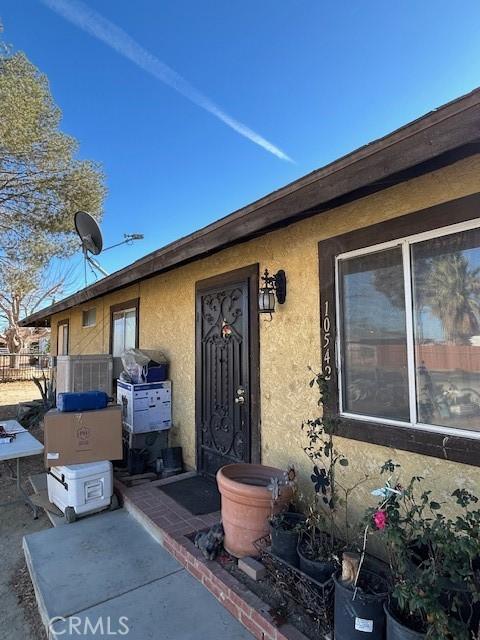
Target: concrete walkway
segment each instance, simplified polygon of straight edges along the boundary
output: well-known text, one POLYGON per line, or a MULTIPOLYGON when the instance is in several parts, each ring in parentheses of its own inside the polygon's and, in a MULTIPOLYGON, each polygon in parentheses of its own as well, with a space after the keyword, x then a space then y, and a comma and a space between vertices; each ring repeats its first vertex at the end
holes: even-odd
POLYGON ((128 640, 190 640, 197 639, 222 640, 245 640, 252 637, 239 622, 157 542, 126 511, 122 510, 104 513, 67 526, 47 530, 25 536, 23 546, 43 622, 49 629, 49 638, 56 639, 75 637, 96 638, 115 634, 128 640))

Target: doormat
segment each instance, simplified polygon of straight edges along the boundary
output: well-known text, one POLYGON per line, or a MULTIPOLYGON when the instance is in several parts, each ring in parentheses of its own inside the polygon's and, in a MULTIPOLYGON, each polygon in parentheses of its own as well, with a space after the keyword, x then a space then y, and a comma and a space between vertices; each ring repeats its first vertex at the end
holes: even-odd
POLYGON ((217 488, 216 482, 200 475, 157 487, 163 492, 187 510, 193 515, 202 515, 212 513, 220 510, 221 504, 221 498, 217 488))

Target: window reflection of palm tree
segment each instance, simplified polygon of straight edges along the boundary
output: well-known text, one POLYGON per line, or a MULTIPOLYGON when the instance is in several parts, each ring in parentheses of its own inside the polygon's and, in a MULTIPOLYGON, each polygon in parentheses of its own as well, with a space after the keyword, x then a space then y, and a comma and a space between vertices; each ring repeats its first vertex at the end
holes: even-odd
POLYGON ((442 323, 445 341, 451 343, 467 343, 472 336, 478 334, 480 330, 480 268, 470 269, 468 259, 460 252, 433 258, 426 281, 425 300, 432 312, 442 323))
MULTIPOLYGON (((417 344, 424 342, 422 313, 427 310, 440 321, 442 326, 444 341, 451 344, 469 344, 471 337, 480 334, 480 268, 472 268, 468 259, 462 251, 419 258, 413 260, 414 275, 415 331, 417 344)), ((454 414, 464 416, 478 414, 480 402, 480 395, 476 389, 469 387, 459 387, 450 380, 444 385, 435 384, 424 360, 417 368, 417 389, 420 421, 427 423, 448 418, 454 414)), ((396 278, 395 269, 390 269, 378 274, 374 281, 375 287, 387 296, 395 307, 402 309, 403 283, 396 278)))
MULTIPOLYGON (((462 252, 455 252, 433 257, 414 259, 414 293, 417 321, 417 337, 421 338, 421 330, 423 326, 420 313, 427 308, 442 322, 445 340, 452 343, 467 342, 470 337, 480 332, 480 268, 472 269, 468 260, 462 252)), ((375 273, 373 282, 376 289, 385 295, 395 308, 403 310, 405 307, 403 279, 399 277, 398 266, 381 269, 375 273)))

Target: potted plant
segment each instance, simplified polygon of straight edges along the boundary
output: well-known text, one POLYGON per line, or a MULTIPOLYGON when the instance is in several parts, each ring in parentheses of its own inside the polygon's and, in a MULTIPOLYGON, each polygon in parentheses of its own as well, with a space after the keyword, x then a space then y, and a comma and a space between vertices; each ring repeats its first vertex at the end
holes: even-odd
POLYGON ((271 508, 271 515, 269 520, 270 528, 271 552, 278 557, 294 567, 298 567, 298 556, 297 549, 299 534, 306 517, 301 513, 297 512, 293 505, 297 488, 297 475, 294 465, 290 464, 284 474, 284 479, 282 483, 279 483, 272 477, 269 487, 272 493, 271 508), (292 491, 291 502, 285 511, 279 511, 276 507, 280 484, 290 487, 292 491))
POLYGON ((480 599, 480 576, 476 566, 480 545, 480 510, 476 508, 477 498, 465 490, 457 489, 452 495, 452 504, 460 510, 455 518, 447 518, 441 511, 442 505, 431 498, 431 491, 421 491, 421 477, 415 475, 406 487, 391 479, 398 466, 390 460, 382 466, 382 472, 391 474, 384 487, 373 492, 380 497, 379 505, 367 514, 373 527, 382 537, 387 549, 392 576, 391 595, 386 609, 387 621, 387 640, 419 640, 424 637, 433 640, 469 640, 472 636, 472 628, 475 615, 475 605, 480 599))
POLYGON ((371 640, 382 640, 384 635, 385 619, 383 604, 387 596, 386 584, 380 576, 362 569, 359 540, 360 529, 349 518, 349 499, 352 492, 368 479, 366 475, 349 486, 338 480, 338 467, 348 468, 350 462, 337 446, 336 439, 341 421, 328 413, 329 383, 323 374, 315 374, 310 383, 310 387, 317 387, 319 392, 318 404, 323 406, 322 416, 304 421, 302 428, 308 439, 308 445, 303 449, 313 464, 311 478, 314 488, 314 500, 310 507, 298 548, 300 569, 320 582, 333 578, 335 585, 335 637, 351 640, 363 638, 367 632, 371 640))
POLYGON ((306 517, 300 513, 288 511, 270 516, 271 552, 294 567, 298 567, 298 555, 297 550, 299 535, 306 517))
POLYGON ((319 510, 316 499, 308 508, 308 513, 301 530, 297 548, 300 570, 320 582, 325 582, 330 579, 339 566, 342 549, 342 543, 333 536, 326 530, 330 524, 319 510))
POLYGON ((323 374, 314 372, 309 368, 314 375, 310 382, 310 388, 316 387, 319 394, 317 404, 323 407, 322 415, 302 422, 301 427, 307 438, 308 444, 302 448, 313 464, 311 479, 314 489, 314 497, 310 504, 298 548, 301 569, 306 573, 313 576, 332 574, 340 565, 340 558, 343 550, 350 550, 352 542, 352 524, 349 519, 348 510, 349 495, 368 477, 363 478, 353 486, 347 487, 340 483, 337 476, 337 466, 348 467, 349 461, 337 448, 335 440, 340 423, 339 419, 328 415, 325 408, 329 395, 328 381, 323 374), (338 526, 341 519, 343 527, 338 526))
POLYGON ((238 463, 224 466, 217 473, 217 482, 219 491, 221 495, 221 514, 225 534, 224 547, 232 555, 239 558, 247 556, 254 556, 259 553, 253 542, 269 534, 269 519, 272 515, 286 510, 291 501, 293 493, 292 487, 285 482, 285 472, 280 469, 257 464, 238 463))

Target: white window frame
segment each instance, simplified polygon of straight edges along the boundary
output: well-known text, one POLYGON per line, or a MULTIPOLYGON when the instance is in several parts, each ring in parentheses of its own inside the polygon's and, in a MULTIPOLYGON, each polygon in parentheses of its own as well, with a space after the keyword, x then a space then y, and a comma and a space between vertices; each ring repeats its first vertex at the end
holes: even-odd
MULTIPOLYGON (((129 307, 124 309, 120 309, 117 311, 112 312, 112 333, 113 331, 112 340, 112 356, 114 351, 114 343, 115 339, 114 335, 115 323, 115 316, 122 315, 123 317, 124 325, 125 325, 126 313, 135 312, 135 332, 137 332, 138 314, 138 307, 129 307)), ((125 327, 124 328, 124 344, 125 342, 125 327)), ((118 355, 113 357, 119 357, 118 355)), ((124 346, 125 348, 125 343, 124 346)))
POLYGON ((96 314, 97 308, 95 307, 90 307, 92 308, 84 309, 82 311, 82 328, 92 328, 96 326, 96 314), (96 312, 95 313, 95 321, 91 324, 85 324, 85 314, 92 311, 96 312))
POLYGON ((338 375, 338 391, 339 415, 346 418, 389 426, 398 426, 405 427, 442 434, 447 437, 454 436, 480 439, 480 431, 445 426, 425 424, 417 421, 417 406, 413 318, 413 308, 411 270, 411 257, 410 246, 423 241, 474 229, 480 228, 480 217, 472 220, 425 232, 406 236, 395 240, 373 245, 337 255, 335 259, 335 293, 336 315, 336 364, 338 375), (341 320, 341 311, 339 265, 341 261, 395 247, 401 247, 403 264, 405 297, 408 384, 409 388, 410 420, 406 422, 352 413, 344 410, 343 406, 342 335, 340 324, 341 320))
POLYGON ((69 337, 70 329, 70 325, 69 320, 65 321, 60 321, 57 325, 57 355, 69 355, 69 349, 70 335, 69 337), (62 348, 62 353, 59 353, 60 341, 62 348), (65 339, 65 327, 66 329, 66 342, 65 339), (61 334, 61 340, 59 339, 61 334))

